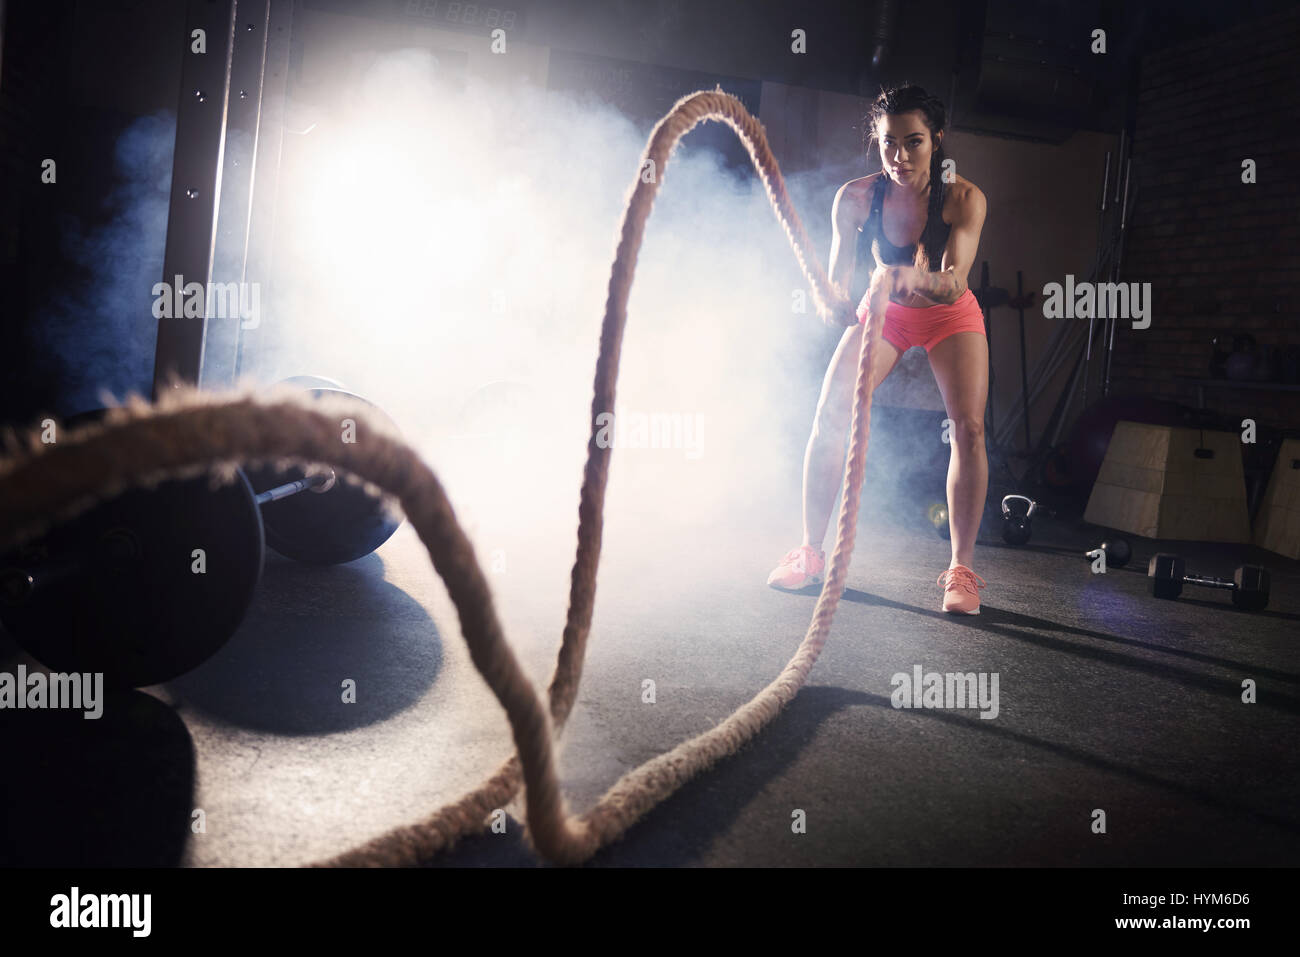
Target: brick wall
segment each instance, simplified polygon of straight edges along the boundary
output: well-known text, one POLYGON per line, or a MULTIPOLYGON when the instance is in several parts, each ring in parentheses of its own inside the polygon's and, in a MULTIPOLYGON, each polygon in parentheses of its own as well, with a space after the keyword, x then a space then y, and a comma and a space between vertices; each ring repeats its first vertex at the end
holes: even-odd
MULTIPOLYGON (((1300 12, 1299 8, 1156 52, 1142 59, 1133 153, 1138 190, 1121 280, 1152 283, 1152 324, 1146 331, 1119 327, 1112 373, 1113 389, 1122 394, 1140 394, 1195 405, 1196 389, 1178 376, 1209 377, 1210 339, 1218 332, 1251 333, 1259 344, 1300 346, 1300 78, 1300 12), (1256 161, 1256 184, 1241 183, 1243 159, 1256 161)), ((1205 406, 1226 415, 1248 417, 1275 428, 1300 427, 1300 392, 1207 388, 1205 406)))

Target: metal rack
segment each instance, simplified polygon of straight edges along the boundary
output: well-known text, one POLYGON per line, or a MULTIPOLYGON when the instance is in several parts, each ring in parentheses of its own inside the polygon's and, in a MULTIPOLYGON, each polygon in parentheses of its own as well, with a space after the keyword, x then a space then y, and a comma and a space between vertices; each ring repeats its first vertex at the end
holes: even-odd
POLYGON ((238 317, 210 317, 210 283, 244 283, 260 279, 248 273, 249 262, 269 264, 294 6, 293 0, 190 0, 187 9, 185 47, 177 112, 176 138, 162 281, 169 285, 198 283, 204 294, 203 316, 159 319, 153 386, 155 396, 176 382, 216 388, 233 383, 241 368, 243 321, 238 317))

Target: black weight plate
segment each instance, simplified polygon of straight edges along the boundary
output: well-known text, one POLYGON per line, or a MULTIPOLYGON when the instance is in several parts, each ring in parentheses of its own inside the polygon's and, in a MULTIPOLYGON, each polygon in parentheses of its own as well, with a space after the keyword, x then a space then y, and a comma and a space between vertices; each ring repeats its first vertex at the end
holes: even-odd
POLYGON ((1181 557, 1166 553, 1157 553, 1148 562, 1148 576, 1151 580, 1152 593, 1155 597, 1172 600, 1180 596, 1184 583, 1185 565, 1181 557))
POLYGON ((1248 565, 1237 568, 1234 573, 1234 589, 1232 597, 1234 603, 1237 607, 1250 611, 1260 611, 1267 607, 1270 594, 1270 574, 1266 568, 1248 565))
MULTIPOLYGON (((262 514, 267 545, 283 556, 309 564, 337 564, 353 561, 368 555, 389 539, 401 524, 401 519, 391 516, 380 500, 355 484, 344 481, 341 474, 334 486, 325 492, 305 491, 262 505, 262 514)), ((264 466, 245 469, 256 494, 301 478, 306 474, 298 468, 276 469, 264 466)), ((367 401, 343 389, 310 389, 313 396, 340 396, 367 401)), ((381 409, 369 402, 374 414, 391 422, 381 409)), ((365 436, 359 422, 356 441, 364 444, 365 436)))
POLYGON ((208 476, 163 482, 153 489, 133 489, 53 530, 42 540, 0 559, 0 565, 29 570, 35 583, 30 595, 13 603, 0 602, 0 621, 31 655, 55 672, 104 672, 106 681, 136 687, 160 683, 190 671, 221 648, 242 621, 260 577, 263 552, 261 521, 248 482, 242 477, 214 488, 208 476), (203 550, 203 573, 196 572, 196 549, 203 550))
POLYGON ((1234 590, 1232 597, 1233 604, 1240 609, 1253 612, 1260 611, 1266 608, 1268 603, 1268 596, 1257 592, 1245 592, 1234 590))

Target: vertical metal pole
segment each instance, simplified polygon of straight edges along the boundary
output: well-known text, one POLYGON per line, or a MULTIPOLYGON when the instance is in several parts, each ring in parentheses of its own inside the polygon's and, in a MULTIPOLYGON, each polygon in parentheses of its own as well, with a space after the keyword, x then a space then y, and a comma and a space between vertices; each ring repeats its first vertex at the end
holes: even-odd
MULTIPOLYGON (((1123 186, 1123 199, 1119 210, 1120 220, 1120 231, 1113 269, 1114 281, 1118 281, 1119 277, 1127 227, 1127 221, 1129 201, 1129 188, 1131 172, 1131 158, 1126 162, 1123 186)), ((1103 395, 1109 396, 1111 369, 1113 357, 1115 329, 1118 319, 1112 317, 1104 369, 1105 376, 1103 390, 1103 395)))
MULTIPOLYGON (((1105 221, 1109 191, 1109 180, 1111 165, 1111 152, 1107 150, 1104 170, 1098 220, 1098 248, 1094 263, 1093 280, 1100 279, 1101 248, 1104 248, 1105 221)), ((1082 383, 1082 408, 1087 409, 1088 380, 1090 376, 1092 356, 1092 344, 1095 332, 1095 323, 1096 319, 1095 314, 1089 317, 1088 332, 1085 344, 1085 365, 1082 383)), ((1121 144, 1125 132, 1121 129, 1121 144)))
POLYGON ((1088 278, 1092 281, 1099 279, 1102 269, 1103 252, 1106 244, 1105 237, 1105 224, 1108 196, 1109 181, 1112 153, 1108 150, 1106 154, 1103 176, 1103 184, 1098 212, 1097 233, 1094 250, 1094 261, 1088 278))
POLYGON ((250 256, 268 258, 277 182, 294 0, 228 0, 220 4, 191 0, 173 169, 173 183, 163 282, 190 291, 176 296, 188 309, 160 322, 154 381, 155 396, 173 379, 207 388, 229 386, 238 374, 244 333, 260 326, 262 295, 259 267, 249 282, 250 256), (195 30, 204 30, 207 49, 202 54, 193 50, 195 30))
POLYGON ((1099 208, 1099 212, 1104 214, 1107 208, 1110 169, 1112 156, 1111 151, 1107 150, 1103 178, 1103 186, 1099 208))
MULTIPOLYGON (((1119 146, 1119 152, 1117 158, 1117 173, 1120 166, 1124 165, 1126 158, 1126 149, 1127 143, 1126 128, 1122 127, 1119 146)), ((1115 189, 1114 202, 1119 204, 1120 198, 1120 181, 1117 174, 1115 189)))
POLYGON ((1080 352, 1076 357, 1075 363, 1068 384, 1058 400, 1049 424, 1051 428, 1051 436, 1049 441, 1046 428, 1040 439, 1040 443, 1046 448, 1055 447, 1059 442, 1061 433, 1065 423, 1071 399, 1083 366, 1083 356, 1080 352))
POLYGON ((981 290, 986 302, 981 303, 986 325, 986 339, 989 356, 989 384, 987 404, 988 422, 988 434, 996 436, 996 420, 994 410, 994 395, 995 391, 993 387, 995 383, 993 360, 991 311, 987 305, 987 291, 989 287, 989 268, 988 261, 983 261, 981 269, 981 290))
MULTIPOLYGON (((237 0, 216 236, 211 280, 222 294, 214 297, 214 308, 208 316, 207 334, 199 385, 207 389, 232 385, 234 379, 241 328, 261 319, 252 315, 253 298, 245 280, 251 205, 254 197, 254 174, 262 96, 262 80, 266 54, 270 0, 237 0)), ((257 301, 260 310, 260 289, 257 301)))
POLYGON ((181 88, 177 112, 177 130, 162 283, 170 287, 171 318, 159 318, 153 385, 154 398, 177 383, 199 383, 207 331, 206 296, 213 261, 235 18, 235 0, 191 0, 188 6, 181 88))
MULTIPOLYGON (((285 106, 293 25, 294 0, 270 0, 269 18, 266 30, 266 51, 260 87, 261 93, 254 171, 254 192, 249 211, 244 280, 261 286, 261 301, 264 307, 268 300, 266 284, 271 271, 279 177, 283 144, 285 106)), ((258 324, 241 324, 234 378, 257 365, 256 354, 260 334, 269 318, 264 314, 258 324)))

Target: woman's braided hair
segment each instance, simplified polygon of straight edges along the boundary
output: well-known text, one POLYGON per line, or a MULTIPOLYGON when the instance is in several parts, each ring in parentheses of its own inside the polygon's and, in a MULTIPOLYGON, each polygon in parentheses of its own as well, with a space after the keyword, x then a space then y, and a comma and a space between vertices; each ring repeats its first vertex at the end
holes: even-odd
MULTIPOLYGON (((905 84, 897 87, 883 89, 873 102, 865 118, 864 148, 869 154, 877 140, 878 121, 886 115, 896 115, 914 111, 920 111, 934 143, 930 166, 930 190, 927 214, 927 224, 941 223, 946 185, 943 180, 943 164, 946 157, 937 135, 946 129, 947 115, 943 102, 917 85, 905 84)), ((924 269, 930 269, 923 236, 917 247, 917 265, 924 269)))

